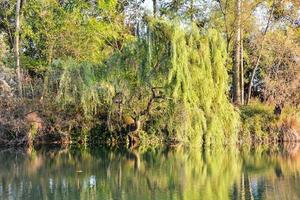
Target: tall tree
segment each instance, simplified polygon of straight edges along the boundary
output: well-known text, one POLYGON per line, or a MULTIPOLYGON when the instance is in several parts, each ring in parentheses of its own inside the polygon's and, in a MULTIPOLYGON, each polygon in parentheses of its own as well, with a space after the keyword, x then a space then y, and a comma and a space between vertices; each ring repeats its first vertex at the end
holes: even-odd
POLYGON ((265 28, 262 33, 262 40, 260 46, 259 50, 258 48, 259 53, 251 74, 251 76, 249 84, 247 96, 247 100, 246 103, 248 104, 250 100, 252 91, 253 81, 254 83, 254 78, 256 74, 258 68, 261 61, 262 55, 262 51, 264 47, 264 43, 265 37, 270 27, 272 18, 273 18, 274 10, 275 10, 276 0, 274 0, 268 19, 267 24, 265 28))
POLYGON ((263 72, 264 76, 262 77, 263 83, 263 94, 264 100, 274 103, 279 104, 291 105, 300 107, 300 62, 299 58, 300 52, 300 42, 297 42, 295 32, 291 27, 288 31, 278 30, 272 30, 266 35, 265 44, 267 48, 264 49, 262 55, 262 63, 260 68, 263 72))
POLYGON ((20 67, 20 54, 19 50, 20 44, 20 14, 21 4, 21 0, 17 0, 16 5, 16 10, 15 14, 16 18, 15 20, 16 24, 15 37, 15 53, 16 65, 16 69, 18 80, 18 88, 20 97, 22 97, 22 75, 20 67))
POLYGON ((236 0, 236 28, 234 46, 233 65, 233 103, 237 105, 239 105, 241 104, 241 100, 240 73, 241 53, 241 0, 236 0))

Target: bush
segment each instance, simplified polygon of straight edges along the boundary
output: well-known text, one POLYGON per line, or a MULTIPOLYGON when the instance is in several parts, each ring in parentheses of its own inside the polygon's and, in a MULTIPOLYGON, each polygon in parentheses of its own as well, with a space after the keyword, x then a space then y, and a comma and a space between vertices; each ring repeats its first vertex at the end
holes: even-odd
POLYGON ((274 105, 270 105, 265 103, 263 103, 256 101, 252 101, 249 105, 240 107, 242 124, 242 128, 239 137, 242 142, 271 142, 277 141, 282 139, 283 135, 287 129, 287 128, 294 127, 297 129, 297 126, 299 126, 299 110, 295 110, 295 109, 288 106, 283 109, 280 116, 274 116, 274 105))

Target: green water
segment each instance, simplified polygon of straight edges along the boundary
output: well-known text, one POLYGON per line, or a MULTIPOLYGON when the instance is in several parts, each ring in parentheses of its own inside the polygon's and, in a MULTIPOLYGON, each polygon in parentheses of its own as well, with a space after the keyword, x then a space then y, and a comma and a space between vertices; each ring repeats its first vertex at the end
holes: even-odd
POLYGON ((286 147, 275 147, 271 149, 266 147, 247 148, 230 150, 215 150, 202 152, 198 149, 179 148, 171 150, 164 149, 143 151, 133 151, 122 149, 117 150, 107 149, 90 150, 60 149, 27 151, 5 150, 0 150, 0 200, 19 199, 25 200, 30 199, 62 199, 66 200, 87 199, 94 199, 105 200, 112 199, 145 200, 149 199, 168 200, 186 200, 201 199, 205 200, 232 199, 271 199, 286 199, 291 200, 300 198, 300 151, 297 144, 286 147))

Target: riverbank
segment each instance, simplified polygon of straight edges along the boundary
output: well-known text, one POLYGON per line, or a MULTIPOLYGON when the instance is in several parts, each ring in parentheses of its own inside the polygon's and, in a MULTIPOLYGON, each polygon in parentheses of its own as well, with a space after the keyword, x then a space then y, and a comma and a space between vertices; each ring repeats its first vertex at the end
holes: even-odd
MULTIPOLYGON (((2 99, 0 106, 0 146, 12 147, 38 145, 47 145, 51 144, 66 145, 75 144, 91 146, 123 146, 133 148, 140 146, 149 147, 161 146, 188 145, 187 143, 182 143, 178 141, 170 141, 166 137, 148 134, 142 130, 126 130, 129 132, 117 133, 109 132, 106 123, 105 118, 98 118, 88 123, 77 113, 64 113, 54 107, 49 106, 44 102, 36 100, 11 98, 7 100, 2 99)), ((285 107, 280 115, 274 114, 274 105, 253 101, 247 106, 242 106, 239 110, 241 122, 239 134, 235 143, 240 145, 259 144, 266 144, 273 145, 274 143, 295 142, 299 142, 299 126, 299 111, 290 107, 285 107)))
POLYGON ((252 101, 249 105, 240 107, 241 127, 239 137, 239 143, 247 143, 251 141, 250 143, 263 143, 286 142, 300 142, 300 110, 294 107, 288 106, 283 107, 280 111, 280 113, 276 113, 276 106, 267 102, 263 103, 256 101, 252 101))

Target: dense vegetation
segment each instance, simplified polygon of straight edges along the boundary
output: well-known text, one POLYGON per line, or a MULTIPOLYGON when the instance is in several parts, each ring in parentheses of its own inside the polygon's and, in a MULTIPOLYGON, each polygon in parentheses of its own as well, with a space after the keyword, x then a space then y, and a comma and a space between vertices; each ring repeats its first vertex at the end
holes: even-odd
POLYGON ((0 4, 0 84, 1 88, 0 117, 0 144, 9 145, 21 145, 35 143, 61 143, 73 141, 86 144, 126 143, 128 138, 130 144, 142 143, 146 145, 166 143, 170 145, 181 143, 196 145, 216 146, 243 141, 260 141, 286 139, 282 132, 292 132, 293 138, 297 137, 299 118, 297 111, 300 102, 299 57, 299 1, 252 1, 232 0, 188 2, 157 2, 153 0, 153 14, 141 2, 109 0, 90 1, 84 0, 63 1, 53 0, 16 0, 12 1, 2 0, 0 4), (259 99, 262 103, 251 101, 251 97, 259 99))

